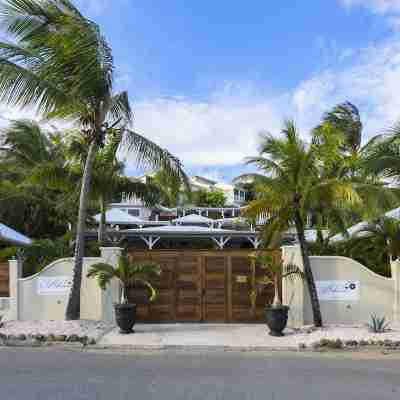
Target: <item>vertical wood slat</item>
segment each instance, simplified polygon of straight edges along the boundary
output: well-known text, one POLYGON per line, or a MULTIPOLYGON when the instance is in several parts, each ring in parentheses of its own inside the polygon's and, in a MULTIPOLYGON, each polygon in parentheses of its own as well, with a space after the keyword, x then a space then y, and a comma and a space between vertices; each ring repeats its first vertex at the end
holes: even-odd
POLYGON ((232 258, 229 254, 227 257, 227 262, 226 281, 226 285, 227 291, 226 289, 227 295, 226 303, 227 311, 227 322, 231 321, 232 319, 232 258))
POLYGON ((8 297, 9 295, 9 268, 8 263, 0 263, 0 297, 8 297))
MULTIPOLYGON (((161 282, 159 299, 154 303, 139 305, 138 321, 165 322, 194 322, 198 321, 241 322, 262 321, 264 305, 272 301, 273 291, 268 289, 258 298, 254 317, 251 309, 249 297, 250 286, 254 279, 250 265, 249 257, 250 251, 245 250, 231 251, 180 251, 166 250, 154 251, 131 251, 130 256, 136 261, 151 260, 167 267, 169 283, 161 282), (236 282, 239 275, 248 277, 247 285, 236 282), (206 293, 203 297, 203 288, 206 293)), ((258 268, 255 276, 259 277, 264 272, 258 268)), ((273 256, 280 257, 280 252, 275 252, 273 256)))

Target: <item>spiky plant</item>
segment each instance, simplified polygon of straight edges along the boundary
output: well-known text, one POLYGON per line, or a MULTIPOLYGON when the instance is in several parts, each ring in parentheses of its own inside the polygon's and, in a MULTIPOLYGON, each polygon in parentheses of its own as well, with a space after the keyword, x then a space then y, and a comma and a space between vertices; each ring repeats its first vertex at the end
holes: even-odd
POLYGON ((96 278, 101 289, 104 291, 114 278, 119 282, 120 290, 120 303, 125 304, 128 302, 127 296, 128 290, 136 284, 141 284, 147 287, 150 292, 150 296, 149 300, 153 302, 156 297, 156 291, 149 281, 153 278, 158 278, 161 274, 161 267, 155 263, 132 263, 126 255, 124 255, 119 258, 118 267, 116 268, 109 264, 103 263, 98 263, 91 266, 87 275, 88 278, 96 278))
POLYGON ((374 314, 372 315, 371 316, 371 323, 367 324, 371 331, 375 333, 383 333, 389 329, 389 322, 387 322, 385 317, 379 317, 374 314))

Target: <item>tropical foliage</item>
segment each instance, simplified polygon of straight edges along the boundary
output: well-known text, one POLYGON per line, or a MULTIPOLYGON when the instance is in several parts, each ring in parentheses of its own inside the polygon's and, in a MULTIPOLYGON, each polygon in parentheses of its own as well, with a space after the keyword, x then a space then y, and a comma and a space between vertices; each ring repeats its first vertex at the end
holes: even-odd
POLYGON ((362 209, 368 209, 373 205, 375 210, 391 204, 391 193, 386 191, 381 184, 355 177, 352 171, 346 174, 346 166, 337 150, 343 142, 335 137, 336 130, 331 125, 319 127, 319 140, 313 140, 310 145, 302 139, 293 121, 287 121, 279 138, 269 134, 262 135, 259 156, 249 158, 247 162, 256 166, 264 173, 247 175, 247 178, 252 177, 256 184, 257 198, 249 204, 245 213, 251 217, 267 213, 271 218, 266 230, 272 233, 287 231, 293 223, 300 244, 304 266, 305 279, 309 289, 315 325, 322 326, 322 320, 317 293, 309 259, 309 251, 305 236, 306 221, 309 216, 316 216, 321 225, 323 220, 334 221, 343 227, 345 216, 362 209), (378 203, 377 198, 383 199, 378 203))
POLYGON ((260 253, 253 253, 250 258, 254 261, 251 267, 259 267, 266 271, 262 277, 256 279, 250 293, 250 297, 253 309, 255 307, 258 294, 262 292, 266 287, 272 285, 274 289, 274 299, 272 304, 274 307, 278 307, 282 305, 282 303, 279 292, 279 284, 282 279, 289 279, 294 280, 299 279, 303 279, 304 275, 297 265, 291 264, 283 264, 282 260, 276 260, 271 255, 260 253))
POLYGON ((78 319, 80 310, 80 294, 84 248, 84 237, 88 202, 94 161, 98 149, 102 147, 107 137, 118 131, 122 136, 122 142, 127 150, 134 154, 138 165, 164 169, 173 175, 184 176, 180 162, 167 151, 131 129, 132 113, 127 92, 115 93, 113 82, 115 67, 111 48, 102 34, 99 26, 82 15, 70 0, 8 0, 0 3, 0 22, 9 41, 0 41, 0 100, 10 105, 22 108, 33 108, 46 119, 60 119, 74 123, 84 138, 88 150, 82 178, 78 217, 76 227, 74 278, 66 313, 67 319, 78 319))
POLYGON ((150 279, 158 278, 161 274, 161 267, 155 263, 132 263, 126 255, 124 255, 119 258, 118 266, 116 269, 111 265, 104 263, 95 264, 91 266, 87 275, 90 278, 96 278, 101 289, 105 290, 114 278, 116 278, 120 286, 120 303, 128 303, 128 297, 127 299, 128 290, 138 284, 144 285, 150 292, 149 300, 152 301, 156 298, 156 291, 149 281, 150 279))
POLYGON ((214 208, 223 207, 226 205, 226 198, 224 192, 219 190, 209 191, 203 190, 199 190, 193 194, 194 200, 195 205, 201 207, 216 207, 214 208))

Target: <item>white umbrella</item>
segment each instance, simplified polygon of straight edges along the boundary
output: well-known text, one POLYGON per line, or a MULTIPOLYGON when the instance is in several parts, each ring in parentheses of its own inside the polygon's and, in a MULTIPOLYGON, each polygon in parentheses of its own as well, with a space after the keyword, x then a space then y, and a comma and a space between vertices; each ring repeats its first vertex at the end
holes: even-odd
POLYGON ((211 225, 216 222, 215 221, 215 220, 196 214, 191 214, 172 220, 172 222, 179 225, 184 224, 190 225, 191 224, 204 224, 211 225))
MULTIPOLYGON (((147 223, 145 221, 136 217, 130 215, 126 212, 122 211, 118 209, 111 209, 106 212, 106 223, 113 225, 136 225, 141 226, 147 223)), ((96 214, 93 218, 99 223, 101 219, 101 214, 96 214)))
POLYGON ((4 241, 13 243, 19 245, 28 245, 32 244, 32 240, 29 238, 9 227, 1 223, 0 224, 0 240, 4 240, 4 241))

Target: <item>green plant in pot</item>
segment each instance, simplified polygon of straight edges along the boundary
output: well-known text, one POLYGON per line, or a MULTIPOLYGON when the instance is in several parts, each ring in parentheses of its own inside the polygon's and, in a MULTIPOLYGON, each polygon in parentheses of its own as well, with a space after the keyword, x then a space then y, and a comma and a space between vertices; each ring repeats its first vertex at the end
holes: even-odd
POLYGON ((127 256, 123 255, 119 259, 117 268, 105 263, 98 263, 91 266, 89 271, 87 277, 92 278, 96 278, 101 289, 105 290, 108 285, 110 285, 113 279, 117 280, 119 287, 119 291, 120 301, 114 305, 117 325, 120 329, 120 333, 125 334, 133 333, 133 327, 136 321, 136 304, 130 304, 127 297, 128 289, 138 284, 143 285, 148 288, 150 294, 149 298, 152 302, 156 297, 156 291, 149 281, 153 278, 158 278, 161 274, 161 267, 155 263, 132 263, 127 256))
POLYGON ((274 299, 272 303, 265 306, 265 312, 266 322, 270 330, 270 335, 275 336, 283 336, 283 330, 286 328, 288 317, 289 306, 282 304, 279 291, 279 284, 281 279, 290 279, 292 280, 304 278, 304 274, 295 264, 286 264, 285 266, 281 260, 278 261, 268 254, 257 253, 250 256, 254 262, 253 266, 258 266, 266 272, 262 277, 254 279, 254 284, 251 291, 250 296, 253 307, 255 307, 258 294, 262 292, 267 286, 274 286, 274 299))

